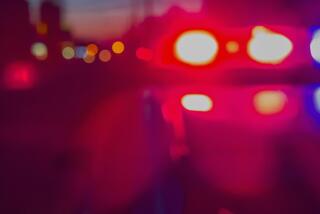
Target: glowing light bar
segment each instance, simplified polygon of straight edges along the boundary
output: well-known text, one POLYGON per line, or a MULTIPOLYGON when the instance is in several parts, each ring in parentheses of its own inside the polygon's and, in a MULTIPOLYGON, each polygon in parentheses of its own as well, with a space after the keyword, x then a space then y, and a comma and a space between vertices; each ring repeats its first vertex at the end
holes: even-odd
POLYGON ((189 94, 182 97, 181 102, 182 106, 186 109, 190 111, 204 112, 208 112, 212 110, 213 106, 213 102, 212 102, 211 98, 205 95, 197 94, 189 94))
POLYGON ((273 32, 264 27, 258 26, 253 29, 252 34, 252 39, 249 41, 247 49, 249 56, 254 60, 260 63, 269 64, 280 64, 289 56, 293 49, 293 45, 291 41, 286 37, 284 35, 273 32))
POLYGON ((182 34, 177 40, 175 44, 175 54, 176 58, 182 62, 190 65, 201 66, 207 65, 213 62, 217 55, 219 48, 218 43, 216 39, 213 35, 206 31, 202 30, 191 30, 193 31, 188 31, 182 34))
POLYGON ((310 46, 311 56, 312 54, 313 59, 319 63, 320 63, 320 30, 316 31, 311 42, 310 46))
POLYGON ((257 112, 263 115, 271 115, 279 113, 283 110, 287 102, 287 98, 286 94, 280 91, 262 91, 257 93, 254 97, 254 106, 257 112))

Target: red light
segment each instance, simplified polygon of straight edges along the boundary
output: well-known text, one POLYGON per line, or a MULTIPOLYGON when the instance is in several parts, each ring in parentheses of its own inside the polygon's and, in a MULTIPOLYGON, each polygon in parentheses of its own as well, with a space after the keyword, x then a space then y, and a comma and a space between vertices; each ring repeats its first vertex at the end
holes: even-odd
POLYGON ((151 61, 153 58, 153 54, 152 50, 149 50, 151 49, 140 47, 142 48, 138 48, 136 52, 136 57, 141 60, 146 61, 151 61))
POLYGON ((206 31, 202 30, 192 30, 183 33, 180 37, 176 40, 174 50, 175 57, 182 62, 190 65, 197 66, 204 66, 209 64, 213 62, 217 55, 219 48, 218 43, 215 37, 210 33, 206 31))
POLYGON ((286 94, 281 91, 262 91, 257 93, 254 97, 254 106, 257 112, 263 115, 271 115, 279 113, 284 109, 287 102, 287 98, 286 94))
POLYGON ((15 90, 20 90, 32 88, 35 85, 36 81, 36 77, 35 72, 33 68, 30 64, 24 63, 14 63, 16 64, 9 65, 6 70, 4 79, 5 83, 5 87, 8 89, 15 90))
POLYGON ((190 111, 204 112, 208 112, 212 110, 213 106, 213 102, 212 102, 211 98, 205 95, 199 94, 189 94, 184 96, 183 96, 181 100, 181 103, 184 108, 190 111))

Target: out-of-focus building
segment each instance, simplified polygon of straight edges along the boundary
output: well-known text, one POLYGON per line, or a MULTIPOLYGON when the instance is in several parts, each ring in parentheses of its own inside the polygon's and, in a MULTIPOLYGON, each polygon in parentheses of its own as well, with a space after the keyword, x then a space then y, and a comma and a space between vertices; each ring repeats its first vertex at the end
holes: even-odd
POLYGON ((241 25, 266 23, 275 24, 293 24, 297 25, 304 24, 313 24, 319 21, 320 15, 312 8, 319 8, 320 4, 317 0, 269 0, 265 1, 249 0, 228 0, 224 1, 216 0, 203 0, 203 7, 202 11, 209 16, 215 19, 218 23, 234 25, 241 25))
POLYGON ((63 29, 63 23, 61 2, 52 0, 46 0, 42 2, 40 9, 40 20, 37 26, 37 32, 40 38, 45 42, 48 47, 48 51, 49 55, 48 56, 50 60, 57 60, 61 58, 61 47, 63 42, 71 40, 71 36, 69 32, 63 29))
POLYGON ((13 60, 17 60, 24 59, 28 57, 33 35, 33 30, 30 21, 29 7, 28 3, 24 0, 2 0, 0 10, 1 17, 0 22, 1 40, 0 38, 1 55, 0 60, 1 64, 6 63, 13 60))

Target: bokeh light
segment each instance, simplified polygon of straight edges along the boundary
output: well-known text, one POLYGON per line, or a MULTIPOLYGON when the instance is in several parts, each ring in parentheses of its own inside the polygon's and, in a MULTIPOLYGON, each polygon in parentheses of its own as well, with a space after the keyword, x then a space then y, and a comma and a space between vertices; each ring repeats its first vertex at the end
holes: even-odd
POLYGON ((99 52, 99 49, 97 45, 93 44, 89 44, 87 47, 87 55, 94 56, 99 52))
POLYGON ((153 58, 153 54, 152 50, 147 48, 141 47, 137 49, 136 52, 136 57, 141 60, 146 61, 151 61, 153 58))
POLYGON ((7 66, 5 70, 4 76, 4 80, 5 88, 11 90, 24 90, 28 89, 33 88, 36 83, 37 78, 36 75, 34 67, 31 64, 23 62, 18 62, 20 63, 14 63, 7 66))
POLYGON ((89 55, 88 55, 84 57, 83 60, 85 62, 88 64, 90 64, 94 62, 95 60, 95 56, 89 55))
POLYGON ((226 50, 230 53, 237 53, 239 51, 240 47, 238 42, 234 41, 231 41, 227 42, 226 46, 226 50))
POLYGON ((46 35, 48 32, 48 26, 47 24, 43 22, 39 22, 38 24, 37 22, 36 29, 37 33, 40 35, 46 35))
POLYGON ((104 50, 100 51, 99 55, 99 59, 103 62, 109 62, 111 60, 112 56, 110 51, 108 50, 104 50))
POLYGON ((117 41, 113 43, 112 47, 112 51, 116 54, 122 54, 125 50, 125 45, 124 43, 120 41, 117 41))
POLYGON ((311 42, 310 47, 311 54, 314 60, 318 62, 319 64, 320 62, 320 30, 317 30, 314 34, 313 38, 311 42))
POLYGON ((280 64, 289 56, 293 49, 293 45, 291 41, 286 37, 284 35, 273 32, 266 28, 261 26, 253 28, 252 34, 252 38, 248 44, 248 53, 251 58, 256 61, 260 63, 269 64, 280 64))
POLYGON ((65 47, 62 49, 62 55, 64 59, 69 60, 74 58, 75 56, 75 52, 73 48, 69 46, 65 47))
POLYGON ((284 109, 287 102, 287 97, 285 93, 281 91, 259 91, 254 97, 254 106, 257 112, 263 115, 271 115, 279 113, 284 109))
POLYGON ((47 47, 44 43, 40 42, 39 42, 32 44, 31 48, 31 52, 34 57, 39 60, 46 60, 48 57, 48 51, 47 47))
POLYGON ((82 59, 86 57, 87 55, 87 48, 83 46, 78 46, 80 47, 76 47, 75 52, 76 59, 77 58, 82 59))
POLYGON ((182 62, 191 65, 196 65, 201 66, 210 64, 215 59, 218 52, 219 46, 218 48, 218 43, 213 35, 206 31, 202 30, 191 30, 193 31, 188 31, 184 33, 179 37, 175 43, 174 51, 176 58, 182 62))
POLYGON ((181 100, 181 103, 184 108, 190 111, 205 112, 211 111, 213 107, 213 103, 211 99, 211 98, 206 95, 198 94, 190 94, 183 96, 181 100))

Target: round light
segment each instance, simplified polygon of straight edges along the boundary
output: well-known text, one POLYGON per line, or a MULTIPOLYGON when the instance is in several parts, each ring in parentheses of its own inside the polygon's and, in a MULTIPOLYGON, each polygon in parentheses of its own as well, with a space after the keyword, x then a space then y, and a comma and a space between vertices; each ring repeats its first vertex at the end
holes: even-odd
POLYGON ((82 59, 86 57, 87 55, 87 48, 83 46, 78 46, 80 47, 76 47, 75 52, 76 59, 77 58, 82 59))
POLYGON ((83 58, 84 62, 87 62, 85 63, 90 64, 94 62, 95 60, 95 56, 89 55, 88 55, 83 58))
POLYGON ((87 55, 94 56, 98 53, 99 49, 97 45, 93 44, 91 44, 87 46, 87 55))
POLYGON ((248 53, 251 58, 256 61, 260 63, 269 64, 279 64, 285 60, 289 56, 293 49, 293 45, 291 41, 286 37, 284 35, 273 32, 263 27, 259 26, 254 28, 252 32, 252 38, 248 44, 248 53))
POLYGON ((31 47, 31 52, 34 57, 36 57, 36 59, 41 60, 46 60, 48 56, 48 51, 47 47, 44 43, 38 42, 36 43, 34 43, 31 47))
POLYGON ((239 51, 240 47, 239 48, 239 43, 238 43, 234 41, 231 41, 227 43, 226 46, 226 50, 230 53, 237 53, 239 51))
POLYGON ((191 65, 202 66, 207 65, 214 61, 217 55, 219 47, 218 48, 218 43, 216 39, 213 35, 206 31, 202 30, 191 30, 193 31, 188 31, 184 33, 179 37, 175 43, 174 49, 176 58, 182 62, 191 65))
POLYGON ((108 50, 102 50, 99 54, 99 59, 103 62, 109 62, 111 60, 112 56, 110 51, 108 50))
POLYGON ((69 60, 75 57, 75 52, 73 48, 71 47, 65 47, 64 49, 63 47, 62 54, 63 58, 67 60, 69 60))
POLYGON ((270 115, 280 113, 284 108, 287 102, 287 98, 286 94, 280 91, 262 91, 257 93, 254 97, 254 106, 257 112, 263 115, 270 115))
POLYGON ((211 111, 213 107, 213 103, 210 97, 200 94, 190 94, 183 96, 181 100, 181 103, 184 108, 190 111, 206 112, 211 111))
POLYGON ((120 41, 117 41, 113 43, 112 48, 113 52, 116 54, 121 54, 125 51, 125 47, 124 43, 120 41))
POLYGON ((33 66, 31 64, 22 62, 18 62, 16 63, 10 64, 5 68, 4 79, 4 83, 6 88, 10 90, 23 90, 33 88, 35 85, 37 80, 37 76, 33 66))
POLYGON ((310 46, 311 56, 312 54, 313 59, 319 63, 320 63, 320 30, 316 31, 311 42, 310 46))

